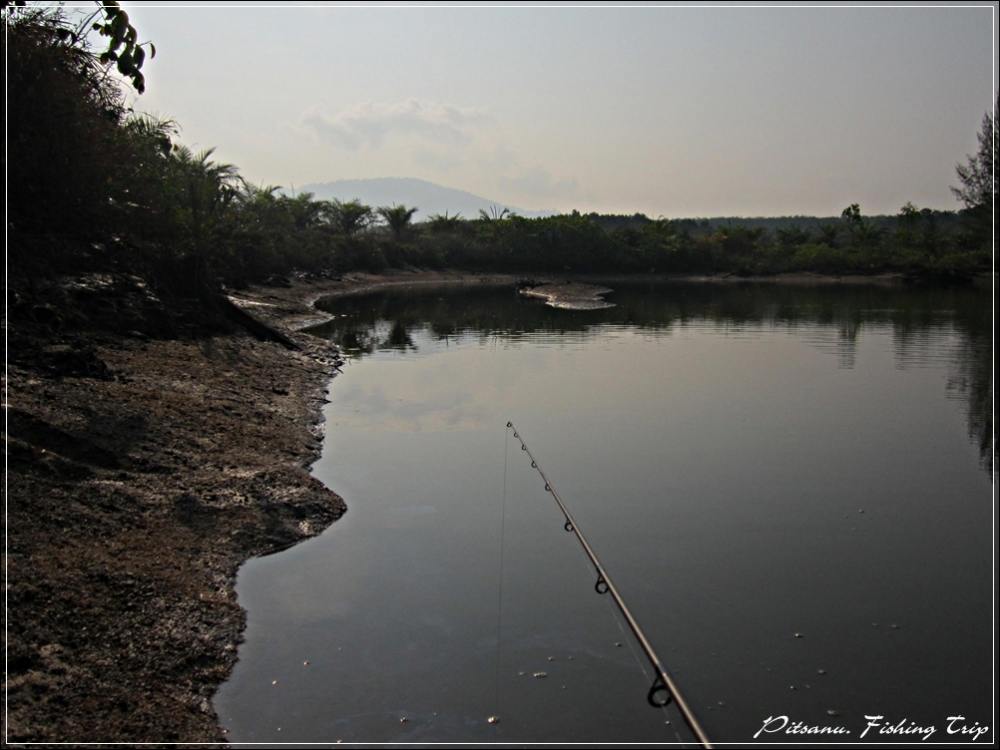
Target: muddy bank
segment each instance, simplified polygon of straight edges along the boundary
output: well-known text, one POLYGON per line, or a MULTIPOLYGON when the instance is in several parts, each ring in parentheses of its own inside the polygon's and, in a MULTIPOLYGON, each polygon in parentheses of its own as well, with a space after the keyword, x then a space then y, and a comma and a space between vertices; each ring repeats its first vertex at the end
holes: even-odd
POLYGON ((330 315, 316 308, 314 303, 323 298, 362 294, 386 288, 400 289, 430 287, 441 285, 452 286, 503 285, 514 286, 524 277, 508 274, 475 274, 457 271, 400 271, 379 274, 351 273, 331 279, 299 280, 286 286, 272 287, 255 287, 245 291, 234 292, 230 297, 234 302, 261 320, 299 331, 329 320, 330 315))
POLYGON ((225 740, 211 705, 211 695, 231 670, 246 619, 233 590, 236 570, 249 557, 274 551, 318 533, 346 510, 342 500, 308 474, 320 447, 320 411, 337 355, 326 343, 290 329, 275 315, 269 321, 283 328, 293 347, 265 339, 230 321, 209 326, 192 315, 170 316, 148 293, 119 279, 112 291, 92 285, 83 313, 69 283, 42 301, 14 296, 9 327, 8 438, 8 740, 43 742, 208 742, 225 740))
POLYGON ((905 283, 906 279, 902 274, 830 275, 807 273, 791 273, 766 276, 739 276, 731 274, 625 274, 473 273, 451 270, 437 271, 391 271, 379 274, 357 272, 330 279, 297 280, 285 286, 258 288, 233 293, 232 299, 259 318, 300 330, 329 320, 329 315, 315 308, 315 302, 322 298, 361 294, 381 289, 449 285, 473 286, 480 285, 508 285, 528 288, 557 287, 565 288, 571 296, 599 298, 613 290, 601 287, 618 282, 733 283, 767 283, 800 285, 855 284, 892 286, 905 283), (600 294, 593 293, 600 288, 600 294))

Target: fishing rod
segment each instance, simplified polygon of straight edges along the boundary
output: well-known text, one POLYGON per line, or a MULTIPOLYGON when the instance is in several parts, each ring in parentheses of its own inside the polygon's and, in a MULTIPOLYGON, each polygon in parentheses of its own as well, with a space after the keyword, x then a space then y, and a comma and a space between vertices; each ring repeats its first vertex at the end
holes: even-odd
POLYGON ((564 529, 575 535, 597 573, 595 588, 598 594, 610 594, 654 670, 656 677, 647 694, 647 700, 654 707, 664 707, 674 700, 684 720, 700 744, 707 749, 713 747, 700 723, 674 681, 657 655, 648 639, 621 596, 613 582, 568 509, 543 471, 513 423, 508 420, 507 428, 513 430, 513 436, 521 443, 521 448, 531 460, 531 465, 545 482, 545 491, 551 494, 565 518, 564 529))

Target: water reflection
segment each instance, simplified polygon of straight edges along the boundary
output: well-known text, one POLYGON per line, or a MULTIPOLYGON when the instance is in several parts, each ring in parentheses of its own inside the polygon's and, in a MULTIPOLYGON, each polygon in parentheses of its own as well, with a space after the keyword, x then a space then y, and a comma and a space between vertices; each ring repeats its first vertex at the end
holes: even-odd
POLYGON ((321 536, 276 555, 252 560, 241 568, 236 589, 249 619, 237 666, 214 704, 233 741, 664 742, 683 734, 677 712, 662 715, 645 701, 651 683, 608 597, 595 595, 593 572, 529 462, 503 430, 508 419, 518 425, 713 740, 745 741, 775 712, 809 724, 844 724, 858 737, 867 713, 941 726, 950 713, 988 721, 991 711, 992 511, 989 477, 978 467, 989 404, 989 298, 969 291, 667 286, 618 288, 615 309, 558 311, 502 288, 427 289, 338 300, 330 309, 338 317, 320 331, 352 349, 352 358, 332 386, 321 457, 312 472, 346 498, 350 511, 321 536), (500 529, 504 529, 504 567, 498 565, 500 529))
POLYGON ((321 300, 317 307, 337 313, 333 320, 309 330, 316 335, 333 338, 351 358, 360 358, 378 351, 418 351, 413 337, 418 334, 442 342, 469 336, 481 342, 548 341, 562 345, 606 334, 609 327, 632 329, 659 336, 706 326, 733 338, 752 337, 761 329, 801 332, 812 344, 834 354, 839 368, 852 369, 856 366, 858 339, 863 330, 891 330, 896 366, 903 370, 944 361, 952 370, 945 387, 950 397, 964 401, 970 438, 978 445, 983 469, 991 474, 995 449, 992 442, 991 300, 984 290, 958 288, 790 286, 763 284, 727 285, 615 282, 614 308, 566 312, 520 296, 513 288, 485 285, 474 290, 458 287, 419 288, 321 300))

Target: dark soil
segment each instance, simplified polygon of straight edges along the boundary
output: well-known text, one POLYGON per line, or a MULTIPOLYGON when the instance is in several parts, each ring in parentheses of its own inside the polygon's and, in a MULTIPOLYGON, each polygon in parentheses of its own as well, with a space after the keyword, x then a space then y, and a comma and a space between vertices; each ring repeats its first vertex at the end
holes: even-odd
MULTIPOLYGON (((326 342, 286 329, 271 337, 218 304, 195 300, 165 304, 134 276, 89 275, 10 291, 7 403, 7 574, 8 742, 223 742, 210 697, 232 668, 246 618, 233 590, 237 568, 248 557, 273 552, 319 532, 346 510, 342 500, 309 475, 308 467, 318 455, 320 409, 339 356, 326 342)), ((281 315, 271 314, 268 323, 281 329, 281 315)))

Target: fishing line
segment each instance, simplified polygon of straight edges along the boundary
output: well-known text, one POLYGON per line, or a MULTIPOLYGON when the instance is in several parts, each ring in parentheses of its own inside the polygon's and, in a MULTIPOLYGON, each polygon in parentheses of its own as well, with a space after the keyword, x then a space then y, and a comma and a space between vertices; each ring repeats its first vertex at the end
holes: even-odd
POLYGON ((495 668, 495 712, 490 718, 491 722, 499 733, 499 719, 501 710, 500 687, 502 615, 504 570, 505 511, 507 498, 507 483, 510 428, 505 428, 504 451, 504 464, 502 490, 502 497, 500 513, 499 552, 497 606, 496 645, 495 668))

